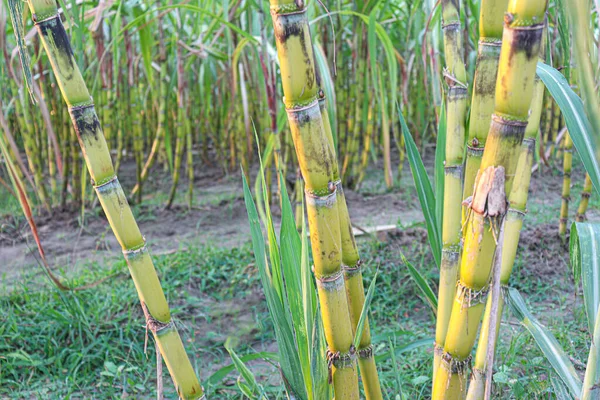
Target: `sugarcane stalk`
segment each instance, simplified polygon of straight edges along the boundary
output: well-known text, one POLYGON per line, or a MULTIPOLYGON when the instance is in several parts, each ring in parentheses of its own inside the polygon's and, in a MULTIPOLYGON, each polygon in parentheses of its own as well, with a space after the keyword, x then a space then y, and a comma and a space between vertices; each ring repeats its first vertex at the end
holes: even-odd
POLYGON ((176 129, 176 140, 175 147, 174 164, 171 187, 168 199, 165 207, 168 209, 172 206, 175 196, 180 177, 180 172, 183 155, 183 150, 185 145, 186 129, 186 106, 184 98, 185 94, 185 88, 183 62, 181 52, 181 46, 177 46, 177 77, 178 81, 177 100, 176 129))
POLYGON ((568 132, 566 132, 563 144, 563 182, 561 196, 561 204, 559 224, 559 235, 564 242, 566 237, 566 233, 568 220, 568 213, 570 198, 571 180, 571 176, 573 153, 573 142, 568 132))
POLYGON ((442 0, 443 29, 446 66, 444 73, 447 89, 446 97, 447 117, 447 126, 444 171, 444 189, 442 235, 442 257, 440 271, 434 354, 433 383, 440 364, 454 297, 460 256, 463 165, 464 142, 467 102, 467 77, 463 57, 459 1, 455 0, 442 0))
MULTIPOLYGON (((503 289, 508 285, 516 257, 519 240, 524 218, 527 212, 526 207, 537 136, 539 131, 541 116, 543 109, 543 98, 545 88, 543 83, 536 75, 536 80, 530 113, 518 161, 514 180, 508 200, 510 205, 504 220, 504 239, 501 252, 500 285, 503 289)), ((490 319, 492 315, 492 297, 490 296, 487 301, 473 369, 468 390, 467 400, 484 400, 485 382, 486 360, 489 347, 490 319)), ((499 322, 502 314, 504 303, 503 297, 500 295, 495 316, 495 322, 499 322)), ((500 323, 495 323, 495 339, 499 335, 500 323)), ((544 59, 544 45, 540 53, 540 60, 544 59)), ((493 342, 494 350, 497 344, 497 340, 493 342)))
POLYGON ((473 196, 469 201, 469 210, 464 229, 464 244, 456 292, 441 362, 436 374, 433 391, 433 399, 448 399, 463 398, 466 387, 466 372, 470 363, 470 356, 484 309, 498 233, 506 212, 506 194, 511 191, 520 150, 526 127, 534 88, 536 66, 541 45, 547 0, 526 1, 522 0, 510 0, 505 18, 503 36, 495 94, 494 111, 479 172, 476 178, 473 196))
MULTIPOLYGON (((130 194, 130 197, 134 196, 140 188, 140 186, 147 178, 150 169, 154 163, 156 156, 164 138, 165 130, 165 124, 167 111, 166 110, 166 105, 168 94, 168 85, 166 81, 167 73, 167 62, 161 57, 160 61, 159 86, 160 98, 159 96, 158 122, 155 135, 150 152, 143 167, 139 178, 140 182, 136 183, 130 194)), ((164 56, 166 59, 166 54, 164 56)))
POLYGON ((315 64, 305 4, 302 0, 271 0, 271 13, 275 33, 285 105, 301 172, 305 183, 306 202, 316 280, 325 335, 328 346, 328 360, 336 399, 359 399, 358 376, 356 368, 356 351, 352 345, 353 334, 342 269, 341 233, 338 213, 339 199, 332 168, 336 160, 325 131, 317 97, 318 87, 315 76, 315 64))
POLYGON ((584 184, 579 205, 577 210, 576 217, 576 222, 584 222, 586 218, 585 215, 589 202, 591 196, 592 186, 592 182, 590 176, 586 173, 585 181, 584 184))
MULTIPOLYGON (((357 327, 363 307, 365 298, 362 274, 362 261, 359 255, 348 210, 334 149, 334 142, 328 115, 325 94, 320 90, 319 102, 324 128, 334 159, 332 165, 333 178, 336 185, 338 200, 338 214, 340 223, 342 258, 342 266, 352 326, 353 335, 355 335, 357 327)), ((383 399, 373 351, 368 317, 365 322, 361 339, 357 349, 359 367, 364 388, 365 396, 367 400, 383 399)))
POLYGON ((204 393, 185 351, 184 347, 170 314, 169 308, 144 239, 138 227, 121 186, 114 171, 109 151, 89 92, 74 58, 72 48, 58 12, 55 0, 27 0, 37 30, 68 108, 94 187, 101 205, 115 235, 122 248, 138 293, 146 319, 147 327, 152 333, 173 380, 179 396, 185 399, 195 399, 204 397, 204 393))
MULTIPOLYGON (((503 17, 508 5, 508 0, 483 0, 481 4, 479 29, 480 33, 478 52, 474 77, 468 133, 463 192, 463 200, 471 195, 476 176, 480 166, 489 129, 490 121, 494 108, 495 90, 500 52, 502 43, 503 17)), ((467 213, 463 212, 463 222, 467 213)), ((466 211, 465 206, 462 211, 466 211)))

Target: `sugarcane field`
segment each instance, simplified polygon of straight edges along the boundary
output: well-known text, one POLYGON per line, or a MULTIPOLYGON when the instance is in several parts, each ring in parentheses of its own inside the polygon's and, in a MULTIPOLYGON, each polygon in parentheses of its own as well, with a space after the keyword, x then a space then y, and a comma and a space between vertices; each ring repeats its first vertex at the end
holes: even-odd
POLYGON ((0 399, 114 399, 467 400, 518 399, 600 400, 600 2, 596 0, 181 0, 0 0, 0 399))

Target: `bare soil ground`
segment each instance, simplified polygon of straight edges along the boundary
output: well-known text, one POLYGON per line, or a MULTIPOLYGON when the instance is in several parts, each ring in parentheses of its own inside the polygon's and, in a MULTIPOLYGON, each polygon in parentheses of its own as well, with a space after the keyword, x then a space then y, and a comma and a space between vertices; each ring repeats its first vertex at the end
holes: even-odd
MULTIPOLYGON (((202 244, 210 244, 221 247, 237 247, 250 240, 249 227, 243 199, 241 176, 235 173, 226 174, 219 167, 196 170, 194 207, 188 209, 183 191, 187 188, 187 182, 182 182, 176 203, 170 210, 163 207, 170 180, 164 171, 156 171, 157 179, 147 182, 144 188, 144 202, 133 207, 138 223, 154 254, 163 254, 202 244)), ((103 261, 106 266, 121 258, 120 248, 100 208, 96 205, 86 210, 82 225, 80 210, 54 210, 52 214, 42 214, 36 218, 41 240, 51 266, 60 268, 62 273, 69 275, 89 261, 103 261)), ((355 227, 366 229, 384 225, 396 225, 402 232, 392 233, 400 238, 409 235, 409 241, 427 242, 425 231, 415 231, 406 229, 423 221, 409 166, 405 166, 396 188, 390 191, 385 189, 381 169, 377 166, 370 168, 360 191, 345 189, 351 217, 355 227)), ((521 240, 526 259, 532 253, 528 265, 540 274, 553 274, 557 271, 556 258, 551 263, 543 256, 555 254, 560 262, 568 264, 568 250, 558 238, 558 216, 561 198, 562 175, 558 171, 546 167, 533 175, 528 206, 529 210, 521 240)), ((24 275, 38 272, 36 247, 28 225, 20 215, 2 217, 0 232, 0 282, 9 285, 24 275)), ((578 204, 580 190, 584 175, 581 168, 575 168, 572 180, 574 187, 572 192, 571 217, 578 204)), ((127 193, 135 181, 135 165, 126 162, 118 175, 127 193)), ((594 201, 587 213, 590 220, 600 220, 600 212, 593 207, 594 201)), ((433 159, 425 159, 426 165, 433 165, 433 159)), ((379 235, 380 239, 388 240, 387 235, 379 235)), ((250 176, 256 176, 256 167, 250 176)))
MULTIPOLYGON (((143 204, 134 206, 134 210, 139 226, 154 254, 168 253, 183 247, 211 244, 223 247, 237 247, 250 240, 249 227, 244 203, 241 178, 239 174, 226 174, 217 168, 196 170, 194 207, 188 209, 183 191, 187 188, 187 182, 182 182, 177 200, 171 209, 164 209, 164 195, 170 188, 160 183, 170 181, 162 171, 157 171, 160 176, 155 182, 150 182, 144 187, 145 193, 143 204)), ((36 217, 37 226, 48 260, 52 266, 60 267, 66 275, 80 267, 87 261, 104 261, 108 265, 121 256, 120 248, 101 210, 96 206, 86 211, 83 225, 80 210, 55 210, 50 214, 43 214, 36 217)), ((405 170, 398 189, 387 192, 380 182, 384 181, 378 170, 371 170, 362 191, 345 190, 353 223, 359 228, 366 229, 382 225, 411 226, 424 220, 415 195, 410 170, 405 170)), ((6 285, 23 275, 39 271, 36 266, 37 250, 28 225, 22 216, 4 216, 0 233, 0 278, 6 285)), ((120 180, 126 191, 131 188, 135 180, 134 165, 125 164, 120 174, 120 180)))

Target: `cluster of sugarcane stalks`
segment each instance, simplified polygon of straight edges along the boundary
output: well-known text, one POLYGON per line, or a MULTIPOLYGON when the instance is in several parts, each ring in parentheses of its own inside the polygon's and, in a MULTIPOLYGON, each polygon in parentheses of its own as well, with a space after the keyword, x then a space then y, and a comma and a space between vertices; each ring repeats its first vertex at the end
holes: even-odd
POLYGON ((445 33, 447 67, 444 76, 447 84, 448 138, 453 140, 446 147, 443 238, 444 251, 441 269, 432 398, 437 399, 477 399, 490 398, 492 366, 502 306, 499 288, 507 283, 514 259, 531 175, 532 155, 542 107, 543 85, 535 78, 535 68, 543 46, 542 42, 547 1, 484 1, 481 6, 479 51, 476 68, 468 137, 464 178, 461 173, 462 159, 448 156, 463 153, 452 149, 461 143, 460 136, 465 124, 464 107, 457 107, 456 87, 466 87, 467 83, 457 72, 456 64, 463 68, 459 36, 454 30, 460 31, 460 14, 457 1, 442 1, 443 28, 445 33), (484 318, 470 386, 466 377, 471 362, 471 354, 484 311, 484 318), (461 190, 464 208, 461 216, 460 208, 461 190))
MULTIPOLYGON (((95 7, 83 4, 77 13, 69 5, 60 15, 68 29, 76 34, 73 44, 75 57, 95 99, 115 170, 135 171, 135 180, 124 182, 129 202, 140 203, 155 193, 157 181, 168 187, 164 202, 167 207, 178 201, 194 206, 194 181, 203 167, 218 167, 225 173, 237 172, 239 163, 249 172, 255 148, 271 149, 264 159, 268 178, 276 171, 295 171, 297 164, 287 125, 282 123, 285 111, 279 104, 276 60, 270 44, 273 40, 265 7, 251 10, 241 1, 234 1, 229 8, 187 6, 179 8, 166 2, 153 4, 100 1, 95 7), (191 23, 196 16, 208 25, 191 23), (177 197, 186 184, 185 196, 177 197), (203 38, 202 42, 191 40, 199 36, 203 38)), ((409 4, 406 12, 412 16, 401 29, 390 31, 387 36, 399 50, 383 63, 373 61, 385 60, 382 50, 369 41, 369 23, 356 16, 338 17, 316 29, 316 50, 322 63, 330 65, 323 84, 330 88, 332 135, 341 166, 340 177, 346 186, 357 189, 364 180, 368 166, 378 161, 384 172, 378 176, 389 189, 396 183, 404 162, 403 144, 394 112, 396 99, 385 83, 401 81, 401 103, 415 132, 417 144, 423 147, 435 134, 436 93, 434 74, 434 57, 422 53, 422 48, 409 49, 402 45, 410 32, 423 30, 427 21, 428 11, 409 4), (393 160, 394 149, 399 158, 393 160)), ((4 113, 13 156, 20 166, 20 173, 30 180, 41 210, 56 207, 80 209, 95 202, 85 175, 68 114, 63 109, 56 79, 49 71, 39 38, 31 25, 23 33, 38 57, 35 64, 27 66, 32 70, 32 88, 37 94, 37 106, 30 101, 25 82, 15 57, 16 44, 6 28, 0 32, 4 113)), ((386 11, 375 9, 375 2, 345 2, 341 5, 364 17, 374 12, 386 19, 386 11)), ((5 26, 8 14, 3 2, 0 11, 0 25, 5 26)), ((278 179, 266 179, 272 194, 271 183, 278 179)))

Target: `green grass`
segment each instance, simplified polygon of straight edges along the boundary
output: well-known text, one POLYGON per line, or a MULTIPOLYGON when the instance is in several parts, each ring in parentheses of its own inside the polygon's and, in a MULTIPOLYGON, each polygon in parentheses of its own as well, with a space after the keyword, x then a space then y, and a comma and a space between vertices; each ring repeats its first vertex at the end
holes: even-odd
MULTIPOLYGON (((121 261, 109 266, 92 263, 78 273, 72 284, 91 282, 115 273, 122 273, 90 290, 67 293, 57 291, 39 274, 24 280, 16 287, 4 289, 0 301, 0 395, 21 398, 153 398, 155 387, 155 355, 151 336, 145 353, 145 328, 135 289, 127 274, 125 263, 121 261)), ((236 352, 241 356, 258 351, 276 351, 272 329, 249 245, 238 249, 198 248, 156 258, 158 270, 180 331, 195 365, 211 398, 241 398, 235 383, 238 374, 234 371, 216 385, 209 385, 205 382, 215 371, 231 362, 223 345, 229 335, 238 338, 236 352)), ((399 258, 400 249, 431 283, 436 281, 437 273, 422 228, 410 228, 403 233, 391 235, 386 243, 364 238, 360 243, 361 253, 368 266, 364 272, 367 287, 377 267, 380 271, 375 296, 371 305, 371 318, 376 354, 383 355, 393 349, 397 352, 394 363, 390 357, 378 362, 382 384, 392 400, 397 392, 408 398, 426 399, 430 396, 431 347, 428 343, 413 350, 403 351, 405 346, 434 337, 434 317, 399 258)), ((511 319, 503 325, 495 378, 498 394, 505 398, 545 398, 553 391, 549 379, 554 374, 528 333, 511 319)), ((532 311, 546 323, 568 353, 584 362, 589 339, 583 330, 585 316, 583 310, 574 306, 566 272, 551 283, 544 277, 523 276, 517 286, 531 302, 532 311)), ((284 398, 280 377, 271 365, 265 362, 250 362, 250 366, 271 398, 284 398)), ((165 370, 165 394, 172 399, 174 391, 165 370)), ((521 259, 515 274, 521 275, 527 261, 521 259)))

